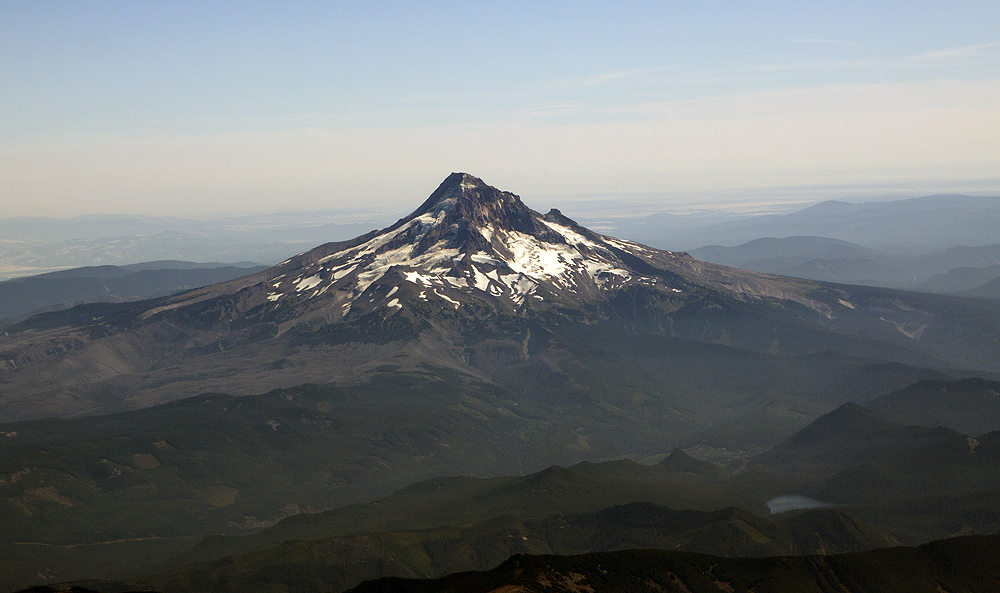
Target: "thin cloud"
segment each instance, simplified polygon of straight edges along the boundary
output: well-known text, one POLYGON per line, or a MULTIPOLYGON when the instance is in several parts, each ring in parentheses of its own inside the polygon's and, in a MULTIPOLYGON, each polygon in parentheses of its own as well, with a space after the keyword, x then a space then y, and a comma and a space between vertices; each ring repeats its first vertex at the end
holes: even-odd
POLYGON ((579 113, 585 109, 585 104, 581 101, 566 100, 568 101, 555 101, 531 106, 518 110, 523 114, 530 116, 539 116, 558 115, 570 113, 579 113))
POLYGON ((674 68, 670 67, 659 66, 643 68, 615 71, 597 74, 590 76, 553 82, 551 86, 559 88, 599 86, 604 86, 633 80, 654 75, 661 74, 674 68))
POLYGON ((497 94, 483 91, 477 92, 409 94, 390 99, 393 103, 416 104, 433 104, 457 102, 461 101, 480 100, 494 96, 497 94))
POLYGON ((701 48, 711 50, 721 50, 738 52, 742 53, 762 55, 766 52, 745 47, 738 46, 718 45, 710 44, 708 45, 703 45, 701 48))
POLYGON ((807 39, 788 39, 789 42, 794 43, 820 44, 829 45, 834 45, 844 47, 859 48, 863 47, 859 43, 842 40, 830 39, 818 39, 811 38, 807 39))
POLYGON ((749 67, 748 70, 758 72, 804 71, 809 70, 840 70, 866 68, 881 67, 888 65, 887 62, 878 60, 838 60, 840 61, 804 62, 795 62, 760 64, 749 67))
POLYGON ((915 56, 911 56, 909 60, 917 62, 937 62, 954 59, 963 58, 983 57, 992 54, 988 50, 1000 46, 1000 43, 995 42, 993 43, 947 48, 923 53, 915 56))
POLYGON ((990 57, 996 56, 996 52, 988 51, 999 46, 998 42, 984 44, 947 48, 925 52, 917 55, 876 59, 841 60, 833 61, 807 61, 758 64, 750 67, 749 71, 762 72, 801 71, 832 71, 836 70, 906 68, 939 66, 950 61, 990 57))

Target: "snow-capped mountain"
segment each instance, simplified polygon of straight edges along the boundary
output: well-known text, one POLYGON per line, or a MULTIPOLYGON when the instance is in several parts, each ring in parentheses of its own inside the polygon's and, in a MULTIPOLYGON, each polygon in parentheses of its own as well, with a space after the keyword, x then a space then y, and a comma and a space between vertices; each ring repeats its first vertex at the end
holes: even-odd
POLYGON ((575 356, 559 349, 575 340, 603 340, 614 333, 627 349, 640 335, 693 341, 782 356, 834 351, 861 357, 926 366, 1000 370, 996 333, 1000 331, 1000 306, 981 301, 821 283, 731 268, 591 232, 554 209, 543 215, 526 207, 516 195, 496 189, 469 174, 452 173, 415 212, 393 225, 346 242, 324 244, 256 274, 164 298, 119 305, 93 305, 42 315, 5 328, 0 340, 0 412, 16 419, 144 407, 209 391, 255 393, 296 384, 359 381, 390 368, 409 373, 432 367, 506 385, 525 385, 514 376, 531 377, 558 367, 575 356), (588 338, 564 335, 578 330, 592 333, 588 338))
MULTIPOLYGON (((640 286, 677 298, 697 288, 710 288, 744 299, 769 297, 797 302, 828 315, 830 307, 802 296, 802 285, 780 279, 697 261, 687 254, 664 251, 594 233, 552 209, 545 216, 526 207, 517 195, 497 189, 466 173, 452 173, 415 212, 390 227, 342 244, 327 244, 281 263, 263 277, 247 283, 243 309, 270 318, 294 306, 299 312, 293 323, 303 322, 302 314, 334 322, 358 317, 377 309, 402 310, 412 299, 457 309, 465 302, 478 302, 507 311, 593 304, 622 289, 640 286)), ((173 305, 178 306, 218 293, 215 289, 189 295, 173 305)))

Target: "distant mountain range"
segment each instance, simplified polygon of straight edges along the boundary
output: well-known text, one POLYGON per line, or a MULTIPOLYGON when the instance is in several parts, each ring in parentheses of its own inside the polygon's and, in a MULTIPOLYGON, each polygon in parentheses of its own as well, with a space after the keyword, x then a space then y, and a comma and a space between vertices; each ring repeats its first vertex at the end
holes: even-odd
POLYGON ((956 246, 979 246, 1000 244, 1000 197, 979 197, 959 195, 936 195, 910 199, 854 203, 826 201, 793 212, 781 214, 753 215, 699 213, 690 215, 657 214, 638 218, 614 218, 601 221, 601 226, 608 232, 657 247, 690 250, 706 245, 734 246, 764 237, 823 237, 857 244, 895 255, 930 253, 956 246))
POLYGON ((734 247, 710 246, 692 250, 690 255, 706 261, 763 272, 830 282, 904 288, 947 293, 1000 298, 1000 293, 993 289, 990 283, 1000 278, 1000 243, 978 247, 951 247, 937 252, 906 255, 892 254, 837 239, 818 237, 793 236, 782 238, 760 238, 734 247))
POLYGON ((86 302, 117 302, 161 296, 225 281, 267 269, 263 265, 246 262, 229 265, 217 263, 199 263, 176 261, 160 261, 120 266, 95 266, 65 270, 0 282, 0 319, 13 319, 52 307, 64 308, 86 302))
POLYGON ((0 280, 78 267, 125 266, 142 262, 167 260, 224 262, 228 265, 248 261, 262 262, 269 265, 324 242, 352 237, 391 222, 390 218, 377 211, 344 211, 286 212, 208 220, 114 215, 94 215, 66 219, 52 218, 0 218, 0 280))

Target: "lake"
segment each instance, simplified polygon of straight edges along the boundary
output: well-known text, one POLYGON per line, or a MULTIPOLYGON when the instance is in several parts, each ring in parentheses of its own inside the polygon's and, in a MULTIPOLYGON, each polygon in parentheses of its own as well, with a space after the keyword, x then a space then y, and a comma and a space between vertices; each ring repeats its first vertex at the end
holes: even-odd
POLYGON ((799 495, 781 495, 768 500, 766 503, 772 514, 776 514, 793 510, 819 508, 834 506, 834 504, 799 495))

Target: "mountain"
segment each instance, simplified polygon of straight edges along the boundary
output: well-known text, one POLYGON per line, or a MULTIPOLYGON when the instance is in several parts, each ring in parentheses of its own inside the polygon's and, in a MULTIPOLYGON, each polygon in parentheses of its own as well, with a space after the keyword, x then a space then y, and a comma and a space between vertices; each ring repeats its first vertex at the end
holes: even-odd
POLYGON ((592 204, 580 203, 581 219, 593 228, 602 228, 604 232, 661 248, 691 250, 708 245, 734 246, 767 237, 780 239, 802 237, 816 237, 852 243, 890 255, 906 257, 918 254, 930 254, 958 246, 996 245, 1000 239, 1000 198, 960 195, 933 195, 924 197, 851 203, 831 200, 780 213, 737 213, 720 210, 707 210, 681 214, 659 213, 641 216, 628 216, 628 212, 603 213, 592 204))
POLYGON ((895 252, 905 249, 923 251, 934 251, 958 245, 995 245, 998 238, 996 229, 1000 227, 1000 201, 995 197, 979 197, 959 195, 936 195, 902 200, 855 203, 839 201, 826 201, 792 213, 754 220, 738 221, 726 227, 734 241, 745 235, 744 241, 764 236, 778 237, 799 236, 823 236, 895 252))
POLYGON ((675 448, 671 453, 657 464, 658 467, 676 472, 681 472, 689 474, 710 476, 719 474, 721 468, 711 463, 693 458, 688 454, 679 448, 675 448))
POLYGON ((1000 370, 996 333, 1000 330, 1000 303, 823 284, 746 271, 698 261, 686 254, 663 251, 593 233, 554 210, 542 215, 527 208, 514 193, 500 191, 469 175, 450 175, 414 213, 393 225, 346 242, 325 244, 256 274, 165 298, 122 304, 97 304, 40 315, 5 328, 0 346, 0 410, 7 419, 113 411, 153 405, 205 392, 256 393, 303 383, 356 382, 383 367, 415 372, 428 366, 449 369, 518 390, 539 389, 536 372, 557 370, 559 388, 572 391, 565 364, 586 354, 570 344, 611 332, 626 336, 658 336, 719 344, 744 350, 783 355, 839 351, 855 356, 922 366, 1000 370))
POLYGON ((993 265, 982 267, 958 267, 950 269, 946 272, 932 275, 917 286, 922 290, 937 292, 961 293, 970 296, 996 297, 999 293, 995 291, 989 291, 986 287, 990 282, 1000 278, 1000 265, 993 265))
POLYGON ((761 238, 733 247, 714 245, 692 250, 690 254, 699 259, 725 265, 769 273, 834 282, 865 284, 864 279, 878 279, 891 282, 899 273, 888 254, 845 241, 820 237, 808 237, 796 236, 781 238, 761 238))
POLYGON ((1000 430, 1000 382, 986 380, 981 378, 969 378, 957 381, 923 380, 891 393, 879 396, 865 403, 867 408, 888 413, 908 423, 933 427, 944 426, 971 436, 978 436, 988 432, 1000 430))
MULTIPOLYGON (((993 431, 974 438, 948 428, 910 425, 881 411, 874 411, 853 403, 848 403, 816 420, 804 429, 741 466, 735 483, 760 498, 792 492, 837 505, 853 517, 885 530, 901 540, 914 542, 916 533, 937 538, 959 533, 993 534, 1000 526, 996 519, 1000 500, 996 496, 1000 483, 1000 431, 993 431)), ((926 385, 902 391, 918 395, 928 390, 926 385)))
MULTIPOLYGON (((822 416, 766 452, 751 459, 747 468, 761 467, 806 475, 830 476, 838 472, 860 467, 872 468, 881 465, 895 474, 907 474, 899 469, 904 466, 924 464, 924 471, 915 470, 909 473, 915 480, 933 473, 934 461, 949 465, 957 459, 960 464, 973 459, 977 465, 994 455, 992 445, 979 446, 996 441, 997 431, 981 435, 980 443, 974 438, 936 423, 932 426, 910 424, 911 416, 904 415, 905 420, 888 412, 901 408, 905 414, 906 405, 891 405, 901 401, 919 406, 921 396, 932 398, 940 391, 930 386, 948 385, 958 392, 956 407, 962 406, 962 399, 991 399, 988 386, 996 383, 975 379, 956 382, 922 381, 873 401, 883 404, 876 409, 849 402, 822 416)), ((994 471, 987 478, 991 481, 1000 478, 994 471)), ((947 407, 946 403, 935 407, 947 407)))
POLYGON ((985 245, 973 247, 961 245, 935 252, 925 254, 920 257, 927 266, 944 269, 970 267, 975 268, 984 268, 1000 264, 1000 244, 992 243, 985 245))
POLYGON ((714 245, 691 250, 691 256, 710 262, 757 271, 820 281, 915 289, 925 291, 957 294, 979 286, 997 277, 1000 272, 1000 245, 988 245, 980 247, 955 247, 927 253, 891 253, 840 240, 823 237, 792 236, 780 238, 769 237, 756 239, 733 247, 714 245))
POLYGON ((92 266, 65 270, 0 282, 0 318, 14 319, 36 311, 56 307, 64 308, 84 302, 118 302, 174 293, 226 281, 263 270, 266 266, 246 262, 230 265, 218 263, 199 264, 179 261, 160 261, 120 266, 92 266))
POLYGON ((972 296, 996 296, 996 292, 983 294, 976 294, 974 289, 1000 276, 1000 244, 995 243, 976 247, 957 246, 935 252, 917 254, 902 260, 899 264, 904 276, 910 280, 905 284, 916 289, 972 296))
POLYGON ((455 172, 407 218, 351 240, 321 245, 257 273, 169 296, 122 303, 93 303, 41 314, 4 326, 0 351, 0 573, 12 574, 4 587, 82 577, 126 579, 160 566, 223 580, 252 565, 278 588, 326 574, 354 558, 367 567, 484 567, 521 548, 514 533, 568 553, 606 545, 655 545, 640 525, 646 517, 671 525, 687 509, 716 514, 690 531, 661 531, 659 541, 685 546, 697 539, 726 554, 865 548, 889 532, 903 542, 926 542, 929 534, 988 530, 997 480, 997 432, 975 441, 950 429, 909 426, 857 404, 922 380, 951 380, 1000 371, 1000 302, 794 279, 728 267, 594 233, 554 210, 541 214, 526 207, 517 196, 455 172), (768 498, 792 492, 855 506, 798 515, 763 520, 730 507, 765 513, 768 498), (950 497, 946 519, 927 521, 918 510, 889 514, 882 505, 931 505, 920 496, 950 497), (728 468, 706 463, 676 448, 711 452, 728 468), (872 517, 869 530, 851 512, 872 517), (679 512, 632 504, 669 505, 679 512))
POLYGON ((1000 277, 998 277, 982 285, 968 291, 964 294, 971 296, 990 298, 1000 298, 1000 277))
POLYGON ((913 445, 914 432, 921 434, 931 430, 905 426, 903 422, 889 414, 873 411, 851 401, 814 420, 808 425, 768 451, 750 460, 749 468, 763 467, 787 472, 830 476, 837 471, 885 457, 898 447, 909 447, 913 445), (899 440, 904 440, 906 444, 900 445, 899 440))

